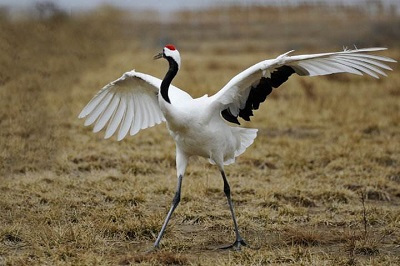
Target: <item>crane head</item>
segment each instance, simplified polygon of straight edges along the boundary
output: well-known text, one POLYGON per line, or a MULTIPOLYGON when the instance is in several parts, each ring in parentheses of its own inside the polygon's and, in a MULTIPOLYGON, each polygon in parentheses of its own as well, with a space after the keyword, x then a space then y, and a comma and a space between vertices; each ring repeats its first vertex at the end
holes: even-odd
POLYGON ((173 60, 178 66, 178 68, 180 68, 181 60, 179 52, 175 47, 174 45, 170 44, 169 44, 164 47, 162 52, 154 56, 153 59, 157 59, 164 58, 168 60, 173 60))

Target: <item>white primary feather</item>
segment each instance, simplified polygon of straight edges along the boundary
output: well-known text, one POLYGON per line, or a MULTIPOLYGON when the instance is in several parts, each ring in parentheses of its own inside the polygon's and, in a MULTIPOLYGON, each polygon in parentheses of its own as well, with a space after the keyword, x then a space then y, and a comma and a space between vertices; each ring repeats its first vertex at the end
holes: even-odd
MULTIPOLYGON (((86 118, 85 126, 95 123, 93 131, 98 132, 107 126, 105 138, 111 137, 114 133, 118 131, 117 139, 121 140, 126 136, 129 131, 131 136, 135 134, 141 129, 148 128, 165 121, 165 119, 159 107, 157 97, 162 80, 143 73, 133 71, 125 73, 118 79, 108 84, 100 90, 79 114, 79 118, 86 118)), ((190 95, 172 85, 170 87, 172 101, 179 101, 182 99, 193 99, 190 95)))
POLYGON ((133 108, 133 104, 131 104, 132 100, 132 97, 130 97, 130 94, 127 94, 126 99, 126 105, 127 105, 125 114, 124 115, 123 120, 121 124, 120 130, 119 130, 117 139, 120 140, 122 140, 126 135, 129 131, 129 129, 131 126, 134 112, 133 108))
POLYGON ((130 135, 135 135, 141 129, 142 121, 142 116, 140 106, 140 100, 139 102, 137 98, 134 94, 134 96, 132 96, 133 100, 134 110, 134 117, 132 123, 131 132, 130 130, 130 135))
POLYGON ((124 101, 123 95, 117 95, 119 96, 118 98, 116 94, 115 98, 119 100, 117 100, 117 104, 115 107, 113 112, 113 116, 109 123, 106 131, 105 138, 109 138, 110 137, 114 134, 117 129, 119 125, 122 120, 126 107, 126 105, 124 101))

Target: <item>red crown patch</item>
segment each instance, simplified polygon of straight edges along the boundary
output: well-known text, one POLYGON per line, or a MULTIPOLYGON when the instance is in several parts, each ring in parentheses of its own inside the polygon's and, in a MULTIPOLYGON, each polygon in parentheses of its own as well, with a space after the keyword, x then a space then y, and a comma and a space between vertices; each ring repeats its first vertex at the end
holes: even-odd
POLYGON ((175 46, 171 44, 169 44, 165 46, 167 48, 169 48, 167 49, 174 51, 172 50, 176 50, 175 46))

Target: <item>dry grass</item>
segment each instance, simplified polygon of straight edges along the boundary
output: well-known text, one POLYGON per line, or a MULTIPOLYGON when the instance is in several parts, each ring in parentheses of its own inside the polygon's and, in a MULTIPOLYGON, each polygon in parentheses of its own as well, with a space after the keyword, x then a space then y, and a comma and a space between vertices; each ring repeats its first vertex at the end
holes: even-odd
POLYGON ((172 199, 175 186, 174 144, 163 125, 151 128, 121 142, 102 139, 102 134, 94 134, 76 118, 81 109, 99 88, 125 71, 132 68, 161 77, 165 71, 166 63, 155 63, 150 59, 160 48, 167 36, 180 47, 183 58, 183 68, 174 83, 196 96, 214 92, 240 70, 264 58, 275 56, 293 45, 301 52, 340 49, 342 44, 386 45, 391 48, 385 55, 400 59, 398 31, 389 28, 399 23, 398 17, 358 13, 357 20, 353 17, 355 10, 340 10, 321 17, 318 10, 300 8, 284 13, 266 9, 258 13, 254 10, 234 10, 194 14, 180 14, 172 23, 181 30, 174 34, 166 26, 151 20, 136 21, 114 10, 104 9, 79 17, 55 17, 44 20, 0 21, 0 48, 6 52, 0 53, 0 225, 0 265, 64 264, 69 265, 161 264, 178 265, 260 265, 269 264, 322 265, 341 264, 358 265, 399 264, 400 242, 399 206, 400 202, 400 77, 398 67, 387 78, 379 80, 347 75, 316 78, 294 77, 273 93, 247 126, 261 129, 256 142, 234 165, 227 168, 239 223, 250 247, 238 252, 214 250, 219 246, 230 242, 235 238, 219 172, 202 159, 192 159, 183 186, 183 199, 168 228, 159 252, 145 253, 153 243, 172 199), (387 30, 368 40, 365 36, 385 24, 387 30), (301 21, 305 26, 312 21, 320 21, 311 27, 297 27, 301 21), (325 40, 329 34, 321 29, 330 29, 335 34, 329 37, 329 46, 325 40), (354 23, 355 32, 341 25, 354 23), (357 27, 364 21, 369 23, 361 29, 357 27), (265 24, 268 34, 261 35, 265 24), (275 24, 285 30, 272 29, 275 24), (240 21, 246 26, 236 27, 240 21), (221 22, 221 12, 226 16, 221 22))

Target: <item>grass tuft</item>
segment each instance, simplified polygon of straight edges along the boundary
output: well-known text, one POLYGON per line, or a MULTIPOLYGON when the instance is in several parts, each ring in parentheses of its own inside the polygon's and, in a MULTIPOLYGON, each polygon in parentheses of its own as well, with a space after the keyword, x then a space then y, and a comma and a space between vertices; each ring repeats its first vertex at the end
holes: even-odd
POLYGON ((148 263, 162 265, 186 265, 190 262, 189 261, 185 256, 181 254, 177 254, 173 252, 163 251, 159 251, 155 252, 151 252, 143 254, 138 254, 128 258, 121 260, 119 264, 122 265, 130 265, 138 263, 148 263))

